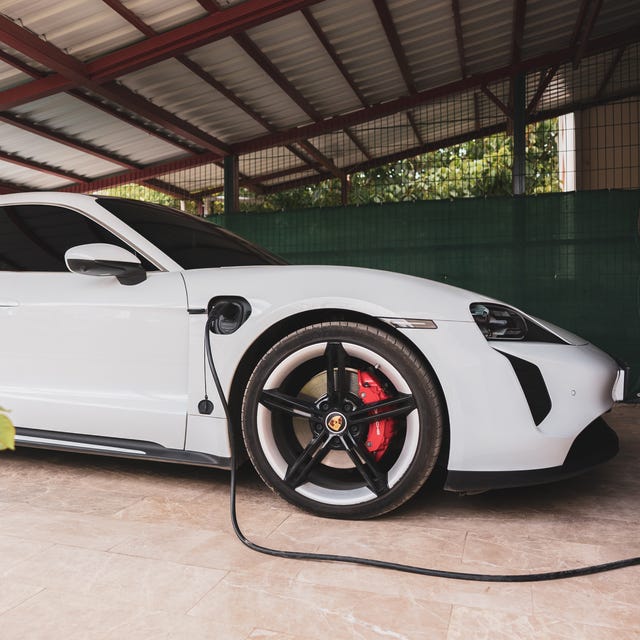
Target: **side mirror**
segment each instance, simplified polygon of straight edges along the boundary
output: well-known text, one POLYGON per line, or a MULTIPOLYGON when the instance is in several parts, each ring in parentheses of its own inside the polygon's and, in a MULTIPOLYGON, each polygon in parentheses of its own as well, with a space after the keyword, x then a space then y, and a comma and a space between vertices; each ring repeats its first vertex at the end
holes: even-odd
POLYGON ((65 262, 69 271, 78 274, 96 276, 115 276, 122 285, 133 285, 138 284, 146 280, 146 273, 139 259, 129 251, 114 245, 98 243, 82 245, 70 248, 65 254, 65 262))

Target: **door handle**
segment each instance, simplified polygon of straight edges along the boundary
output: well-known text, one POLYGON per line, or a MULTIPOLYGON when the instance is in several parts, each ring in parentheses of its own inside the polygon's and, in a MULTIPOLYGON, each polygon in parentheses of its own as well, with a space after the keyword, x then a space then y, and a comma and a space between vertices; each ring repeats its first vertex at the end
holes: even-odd
POLYGON ((19 306, 19 302, 15 300, 9 300, 0 298, 0 307, 15 307, 19 306))

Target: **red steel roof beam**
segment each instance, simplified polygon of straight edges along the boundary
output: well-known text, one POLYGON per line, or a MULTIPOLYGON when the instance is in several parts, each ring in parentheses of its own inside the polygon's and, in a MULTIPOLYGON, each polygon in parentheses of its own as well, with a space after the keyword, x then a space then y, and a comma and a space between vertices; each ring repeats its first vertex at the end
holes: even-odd
POLYGON ((548 86, 559 69, 559 65, 553 65, 547 72, 546 74, 542 74, 537 89, 526 110, 527 115, 533 113, 548 86))
POLYGON ((220 159, 219 154, 209 153, 183 158, 172 161, 159 163, 139 169, 117 173, 87 181, 84 187, 71 186, 60 189, 60 191, 80 193, 108 188, 132 182, 137 182, 170 173, 214 162, 220 159))
POLYGON ((363 107, 369 104, 364 95, 357 85, 354 79, 340 58, 335 48, 329 40, 318 22, 309 8, 303 8, 302 13, 311 28, 329 56, 330 56, 333 62, 351 88, 363 107))
POLYGON ((46 163, 42 163, 27 159, 15 154, 11 154, 0 151, 0 160, 14 164, 29 169, 54 176, 65 180, 83 185, 87 184, 87 179, 72 172, 66 172, 46 163))
MULTIPOLYGON (((178 54, 175 59, 209 85, 238 107, 244 111, 269 131, 275 131, 275 129, 269 122, 243 102, 237 95, 232 92, 199 65, 183 54, 178 54)), ((103 0, 105 3, 146 36, 151 37, 157 35, 156 31, 142 20, 132 11, 123 5, 120 0, 103 0)))
MULTIPOLYGON (((293 142, 350 127, 416 107, 442 97, 485 85, 490 82, 508 78, 514 69, 510 65, 484 74, 474 76, 421 92, 413 96, 407 96, 382 104, 366 108, 347 114, 326 119, 323 121, 289 129, 275 134, 270 134, 232 145, 231 151, 236 154, 243 154, 293 142)), ((129 182, 215 161, 220 159, 217 154, 209 153, 198 156, 181 159, 161 165, 156 165, 141 171, 126 172, 98 179, 91 184, 99 188, 103 188, 129 182)), ((634 25, 624 31, 591 41, 587 48, 587 55, 598 53, 623 44, 637 42, 640 38, 640 25, 634 25)), ((569 47, 563 50, 546 54, 521 62, 517 67, 517 71, 529 71, 556 64, 561 64, 571 61, 574 53, 574 47, 569 47)), ((88 190, 71 187, 63 190, 80 192, 88 190)))
POLYGON ((597 100, 601 99, 608 84, 627 47, 623 46, 619 48, 611 62, 594 97, 597 100))
POLYGON ((602 5, 602 0, 595 0, 595 4, 591 12, 583 34, 579 41, 578 48, 574 58, 574 68, 578 67, 586 50, 587 45, 590 38, 598 16, 602 5))
POLYGON ((189 142, 173 133, 161 131, 153 126, 135 118, 131 115, 102 102, 98 99, 93 97, 78 90, 74 90, 67 92, 73 97, 103 112, 164 142, 191 153, 200 153, 204 147, 193 142, 189 142))
POLYGON ((415 117, 412 111, 407 111, 406 116, 410 124, 414 134, 416 138, 421 146, 425 144, 425 142, 421 134, 416 122, 415 117))
POLYGON ((406 85, 411 95, 417 94, 417 91, 405 52, 394 24, 391 14, 387 5, 386 0, 373 0, 376 9, 380 20, 385 31, 387 39, 389 43, 406 85))
POLYGON ((514 0, 513 11, 512 33, 511 46, 511 59, 513 64, 518 63, 522 57, 522 44, 524 36, 526 9, 526 0, 514 0))
POLYGON ((461 76, 464 78, 468 76, 465 57, 464 47, 464 43, 460 9, 459 0, 452 0, 452 9, 458 54, 459 61, 461 72, 461 76))
POLYGON ((510 118, 512 117, 512 113, 510 109, 492 92, 488 88, 484 83, 480 88, 483 94, 493 102, 506 116, 510 118))
POLYGON ((44 138, 98 158, 121 166, 128 169, 139 168, 139 165, 105 151, 100 148, 67 135, 61 132, 55 132, 47 128, 7 112, 0 112, 0 122, 16 127, 44 138))
MULTIPOLYGON (((411 148, 369 161, 348 166, 344 168, 345 173, 349 175, 409 158, 442 148, 499 133, 505 130, 505 123, 486 127, 477 132, 473 131, 411 148)), ((275 185, 265 186, 265 193, 268 194, 296 187, 314 184, 333 177, 329 172, 316 176, 306 177, 275 185)))
POLYGON ((147 66, 231 35, 241 33, 248 29, 299 10, 321 0, 247 0, 220 11, 215 12, 195 21, 156 35, 95 60, 87 65, 91 77, 97 80, 112 80, 147 66))
POLYGON ((374 158, 369 150, 360 139, 349 127, 345 127, 344 132, 362 153, 368 160, 374 158))
POLYGON ((315 121, 321 120, 322 116, 301 93, 298 89, 294 87, 291 83, 274 64, 255 44, 245 33, 240 33, 233 36, 233 38, 254 61, 259 65, 290 99, 294 101, 309 117, 315 121))
POLYGON ((331 172, 335 177, 342 179, 345 175, 343 171, 335 165, 335 163, 309 142, 305 140, 297 143, 303 150, 307 154, 322 166, 331 172))

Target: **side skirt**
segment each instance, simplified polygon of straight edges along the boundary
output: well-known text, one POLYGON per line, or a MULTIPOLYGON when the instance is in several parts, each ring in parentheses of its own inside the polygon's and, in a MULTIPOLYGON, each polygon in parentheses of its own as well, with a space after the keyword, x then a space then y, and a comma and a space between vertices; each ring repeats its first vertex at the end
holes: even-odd
POLYGON ((15 440, 17 445, 26 447, 52 450, 76 452, 132 459, 139 459, 211 467, 230 470, 231 466, 231 459, 204 453, 185 450, 167 448, 153 442, 115 438, 17 427, 15 440))

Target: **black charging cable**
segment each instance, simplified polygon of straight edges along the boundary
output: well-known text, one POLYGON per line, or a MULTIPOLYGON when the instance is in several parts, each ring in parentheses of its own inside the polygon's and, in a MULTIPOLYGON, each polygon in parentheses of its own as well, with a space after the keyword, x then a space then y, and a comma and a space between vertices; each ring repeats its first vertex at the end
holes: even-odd
POLYGON ((229 443, 231 453, 230 506, 230 517, 235 534, 244 545, 257 552, 268 555, 287 559, 308 560, 353 564, 427 576, 469 581, 515 583, 548 581, 596 574, 632 566, 640 565, 640 556, 607 563, 552 572, 524 574, 485 574, 447 571, 373 559, 341 555, 278 550, 257 544, 246 537, 239 526, 236 509, 236 494, 237 480, 235 435, 230 410, 216 370, 212 353, 210 336, 215 307, 212 307, 205 329, 205 350, 208 363, 223 409, 227 423, 229 443))

